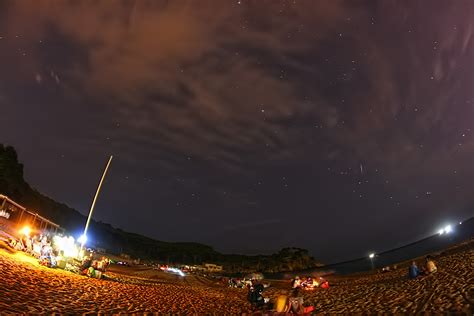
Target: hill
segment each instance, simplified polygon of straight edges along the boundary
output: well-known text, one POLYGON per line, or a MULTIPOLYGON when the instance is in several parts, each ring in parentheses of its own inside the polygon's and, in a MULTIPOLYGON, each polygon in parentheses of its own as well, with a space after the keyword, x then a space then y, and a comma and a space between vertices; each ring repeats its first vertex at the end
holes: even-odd
MULTIPOLYGON (((141 235, 127 232, 113 227, 109 224, 92 220, 90 230, 99 242, 95 245, 115 254, 126 253, 135 258, 173 262, 198 264, 204 262, 216 262, 224 265, 228 272, 248 272, 252 271, 275 272, 297 270, 314 267, 318 264, 309 254, 307 250, 298 248, 285 248, 273 255, 259 255, 253 256, 221 254, 208 245, 190 242, 181 242, 177 243, 160 241, 141 235)), ((27 208, 34 210, 39 214, 55 222, 71 232, 82 230, 86 221, 86 217, 77 211, 42 194, 28 184, 24 179, 23 166, 18 160, 17 153, 13 147, 0 144, 0 194, 7 195, 27 208)))

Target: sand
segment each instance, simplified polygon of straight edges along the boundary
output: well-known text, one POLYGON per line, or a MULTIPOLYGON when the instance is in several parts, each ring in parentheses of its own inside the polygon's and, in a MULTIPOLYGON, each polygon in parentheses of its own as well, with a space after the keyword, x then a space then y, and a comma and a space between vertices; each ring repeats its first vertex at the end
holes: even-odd
MULTIPOLYGON (((428 276, 411 280, 407 279, 407 269, 403 268, 392 272, 353 277, 340 278, 335 285, 326 290, 302 291, 306 303, 315 306, 317 312, 332 313, 360 313, 364 312, 397 314, 396 313, 411 314, 422 312, 447 313, 448 312, 472 315, 474 310, 474 253, 471 248, 464 251, 436 258, 438 272, 428 276)), ((267 292, 274 297, 286 292, 278 289, 271 289, 267 292)))
MULTIPOLYGON (((191 276, 183 278, 148 269, 118 268, 107 273, 109 280, 92 279, 65 271, 39 266, 34 259, 22 253, 12 253, 0 248, 0 311, 8 313, 103 313, 140 313, 155 312, 159 313, 240 314, 249 312, 249 307, 246 301, 246 291, 241 289, 230 289, 215 281, 196 276, 191 276)), ((474 254, 471 246, 461 251, 436 257, 439 271, 434 275, 410 281, 406 277, 406 268, 383 274, 364 275, 356 277, 341 278, 329 289, 317 289, 311 292, 304 292, 305 305, 314 304, 317 313, 355 313, 359 312, 384 313, 451 312, 472 314, 474 303, 474 254)), ((277 287, 266 289, 264 295, 273 299, 287 290, 277 287)))
POLYGON ((110 273, 111 277, 120 281, 93 279, 56 269, 52 269, 40 266, 28 256, 20 253, 12 254, 0 249, 0 308, 1 312, 23 313, 27 312, 32 313, 51 312, 72 313, 102 312, 107 313, 143 313, 148 312, 171 313, 185 312, 198 313, 209 313, 220 311, 234 314, 242 312, 246 306, 245 297, 241 291, 232 291, 223 287, 209 287, 199 282, 191 283, 186 280, 177 279, 174 284, 169 280, 162 282, 127 276, 121 276, 110 273))

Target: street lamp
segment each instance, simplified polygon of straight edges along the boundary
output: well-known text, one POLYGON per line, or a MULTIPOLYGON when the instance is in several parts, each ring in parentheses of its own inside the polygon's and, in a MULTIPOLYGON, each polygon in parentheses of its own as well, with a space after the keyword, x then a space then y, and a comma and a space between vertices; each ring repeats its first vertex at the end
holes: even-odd
POLYGON ((369 254, 369 258, 371 262, 372 271, 374 268, 374 263, 375 253, 371 253, 369 254))
POLYGON ((444 229, 444 231, 446 234, 450 234, 448 233, 452 232, 452 228, 451 225, 447 225, 444 229))
POLYGON ((31 230, 29 226, 25 226, 21 229, 21 233, 25 235, 25 236, 29 236, 31 232, 31 230))
POLYGON ((83 234, 78 238, 78 240, 81 245, 84 245, 87 241, 87 236, 83 234))
POLYGON ((438 232, 439 235, 448 234, 452 232, 452 230, 453 230, 451 225, 446 225, 445 227, 440 229, 438 232))

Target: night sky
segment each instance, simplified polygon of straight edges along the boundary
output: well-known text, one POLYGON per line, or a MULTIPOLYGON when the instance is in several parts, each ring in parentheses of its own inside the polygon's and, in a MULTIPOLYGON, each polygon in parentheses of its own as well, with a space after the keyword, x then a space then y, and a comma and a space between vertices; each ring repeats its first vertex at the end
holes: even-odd
POLYGON ((225 253, 271 253, 286 245, 307 248, 319 261, 332 262, 366 255, 370 251, 383 251, 435 233, 442 226, 474 215, 474 2, 468 0, 446 1, 236 1, 0 1, 0 143, 15 146, 25 167, 25 179, 36 189, 87 214, 102 171, 110 153, 115 156, 93 218, 161 240, 204 242, 225 253))

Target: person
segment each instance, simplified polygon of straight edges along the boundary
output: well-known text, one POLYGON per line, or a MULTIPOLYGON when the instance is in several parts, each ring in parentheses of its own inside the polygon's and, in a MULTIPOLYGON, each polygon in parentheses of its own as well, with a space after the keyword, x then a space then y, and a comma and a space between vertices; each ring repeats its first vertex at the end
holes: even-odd
POLYGON ((295 288, 299 288, 301 285, 301 281, 299 277, 300 276, 296 276, 295 279, 292 280, 292 284, 291 284, 293 289, 295 288))
POLYGON ((289 305, 288 302, 288 297, 285 295, 279 295, 276 300, 275 305, 275 311, 278 313, 284 313, 288 312, 289 305))
POLYGON ((96 278, 101 279, 102 277, 102 272, 93 268, 91 265, 86 271, 86 275, 91 278, 96 278))
POLYGON ((106 259, 104 256, 98 261, 97 262, 95 269, 101 271, 101 272, 105 272, 106 271, 106 267, 107 261, 106 263, 106 259))
POLYGON ((41 255, 42 246, 41 242, 37 239, 35 239, 33 243, 33 249, 32 253, 34 257, 39 259, 39 258, 41 255))
POLYGON ((420 272, 417 266, 415 261, 414 260, 410 266, 409 265, 408 274, 410 279, 414 279, 418 277, 420 274, 420 272))
POLYGON ((236 278, 238 279, 234 280, 235 284, 236 289, 237 288, 241 288, 243 287, 242 282, 240 278, 236 278))
POLYGON ((87 269, 92 266, 92 256, 85 256, 81 264, 80 271, 81 271, 85 274, 87 273, 87 269))
POLYGON ((426 273, 429 274, 437 272, 437 268, 435 263, 432 257, 430 255, 426 257, 426 273))
POLYGON ((304 276, 301 280, 300 286, 301 288, 305 288, 307 284, 307 278, 305 277, 304 276))
POLYGON ((13 248, 17 251, 23 251, 24 249, 24 245, 22 239, 18 239, 11 238, 10 242, 10 246, 13 248))
POLYGON ((40 257, 39 258, 39 263, 42 265, 49 267, 53 267, 52 254, 52 253, 49 246, 48 245, 44 245, 42 248, 40 257))
POLYGON ((329 282, 326 280, 320 277, 320 287, 324 289, 328 289, 329 287, 329 282))
POLYGON ((296 314, 303 314, 310 313, 314 310, 314 306, 310 306, 306 307, 303 305, 304 301, 303 297, 299 296, 299 288, 294 288, 292 292, 291 296, 288 300, 288 304, 286 312, 290 312, 296 314))
POLYGON ((263 297, 264 286, 260 283, 257 284, 253 285, 249 288, 248 296, 247 294, 247 296, 248 300, 253 308, 258 309, 264 307, 266 303, 268 303, 269 299, 263 297))
POLYGON ((30 237, 26 237, 26 241, 25 245, 26 251, 28 254, 32 254, 33 252, 33 246, 32 241, 30 237))

